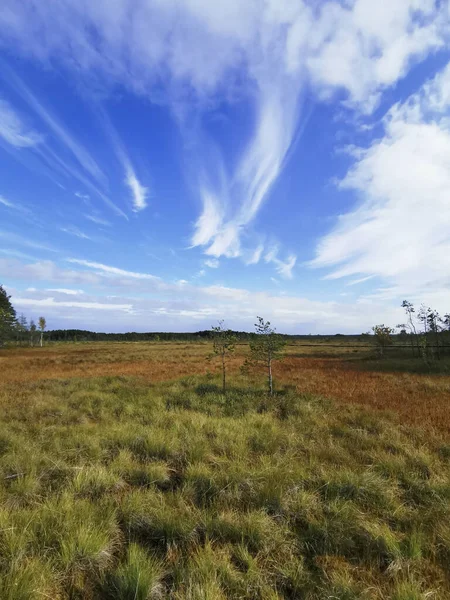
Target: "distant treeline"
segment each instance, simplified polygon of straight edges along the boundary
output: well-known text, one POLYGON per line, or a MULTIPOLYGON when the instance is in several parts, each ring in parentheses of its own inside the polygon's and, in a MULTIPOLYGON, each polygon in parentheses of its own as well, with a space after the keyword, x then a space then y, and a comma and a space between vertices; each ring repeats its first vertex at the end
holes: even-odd
MULTIPOLYGON (((137 332, 115 333, 94 332, 86 330, 74 329, 47 330, 45 337, 46 341, 61 342, 66 341, 68 342, 113 341, 181 341, 191 342, 213 339, 213 330, 205 330, 194 332, 137 332)), ((338 343, 344 341, 348 343, 354 342, 356 343, 364 341, 364 335, 345 335, 340 333, 333 335, 305 335, 279 334, 288 341, 303 341, 312 343, 316 342, 321 343, 338 343)), ((254 338, 257 334, 252 332, 240 331, 229 331, 240 341, 245 342, 254 338)))
MULTIPOLYGON (((86 342, 91 341, 188 341, 195 341, 208 340, 212 339, 213 332, 208 330, 193 332, 140 332, 112 333, 94 332, 85 330, 73 329, 66 329, 62 330, 51 330, 46 333, 46 341, 86 342)), ((245 341, 252 338, 255 334, 246 332, 235 331, 233 333, 238 340, 245 341)), ((289 338, 294 336, 285 336, 289 338)))

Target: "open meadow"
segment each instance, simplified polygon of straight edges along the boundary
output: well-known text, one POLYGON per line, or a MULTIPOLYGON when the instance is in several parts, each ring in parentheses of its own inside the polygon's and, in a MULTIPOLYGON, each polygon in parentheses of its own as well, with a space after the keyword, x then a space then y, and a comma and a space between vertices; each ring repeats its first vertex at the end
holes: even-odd
POLYGON ((286 347, 286 358, 274 365, 275 395, 266 394, 264 374, 239 372, 248 348, 239 344, 228 365, 228 390, 222 394, 218 360, 211 358, 210 342, 54 344, 43 348, 12 348, 0 350, 0 599, 130 599, 173 598, 177 600, 265 599, 417 600, 450 598, 450 372, 444 364, 433 372, 423 369, 418 359, 374 359, 369 349, 292 344, 286 347))

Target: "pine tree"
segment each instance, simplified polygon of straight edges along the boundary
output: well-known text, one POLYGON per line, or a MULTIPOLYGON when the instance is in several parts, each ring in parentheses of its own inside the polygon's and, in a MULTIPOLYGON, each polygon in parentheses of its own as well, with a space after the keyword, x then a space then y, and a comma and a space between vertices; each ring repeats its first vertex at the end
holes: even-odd
POLYGON ((10 297, 0 284, 0 346, 13 335, 16 322, 16 312, 10 300, 10 297))

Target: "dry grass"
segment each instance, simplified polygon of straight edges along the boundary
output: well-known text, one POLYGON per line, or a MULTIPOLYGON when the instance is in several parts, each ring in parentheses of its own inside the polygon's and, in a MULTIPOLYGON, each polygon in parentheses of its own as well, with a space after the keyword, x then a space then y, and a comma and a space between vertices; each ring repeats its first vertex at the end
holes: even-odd
POLYGON ((278 394, 268 398, 262 377, 240 375, 246 346, 240 346, 232 360, 227 394, 221 392, 216 362, 208 360, 210 344, 163 343, 80 344, 0 351, 0 600, 117 600, 146 600, 168 598, 179 600, 362 600, 437 600, 450 597, 450 447, 448 433, 449 376, 391 373, 395 363, 361 360, 363 351, 352 361, 337 349, 332 356, 308 357, 309 347, 291 346, 285 361, 275 366, 278 394), (394 411, 394 417, 355 405, 394 411))
POLYGON ((8 382, 33 381, 52 379, 125 375, 144 377, 151 381, 162 381, 196 373, 201 375, 211 369, 211 365, 205 360, 211 350, 207 344, 165 343, 139 343, 109 343, 63 344, 42 348, 16 348, 0 351, 0 367, 2 374, 0 381, 8 382))
MULTIPOLYGON (((317 394, 346 403, 359 404, 378 410, 395 412, 402 422, 438 430, 446 434, 450 434, 450 375, 421 374, 404 372, 386 371, 389 360, 384 362, 361 362, 358 358, 366 356, 368 350, 348 351, 339 347, 319 349, 297 345, 288 347, 286 359, 275 367, 275 376, 279 384, 292 384, 301 393, 317 394), (315 354, 325 353, 325 357, 307 355, 313 350, 315 354)), ((211 352, 210 343, 138 343, 64 344, 43 348, 25 349, 21 348, 0 351, 0 382, 30 382, 49 379, 85 378, 122 375, 139 377, 151 382, 166 381, 193 374, 202 375, 218 371, 217 362, 207 360, 211 352)), ((238 351, 230 363, 230 371, 237 373, 245 355, 246 346, 239 346, 238 351)))
POLYGON ((325 359, 289 357, 279 365, 279 377, 283 382, 295 385, 299 391, 317 394, 343 402, 362 405, 377 410, 396 412, 401 422, 437 430, 450 434, 450 376, 380 371, 376 362, 363 371, 356 361, 345 361, 341 359, 325 359))

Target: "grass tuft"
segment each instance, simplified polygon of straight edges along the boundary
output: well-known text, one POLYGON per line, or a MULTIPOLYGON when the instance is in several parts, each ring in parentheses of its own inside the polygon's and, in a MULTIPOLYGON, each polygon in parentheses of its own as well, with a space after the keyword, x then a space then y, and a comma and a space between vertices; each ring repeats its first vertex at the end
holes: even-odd
POLYGON ((85 346, 23 350, 9 366, 0 389, 0 598, 8 600, 46 598, 61 600, 143 599, 320 600, 339 598, 343 600, 411 600, 450 597, 450 466, 444 414, 445 378, 372 371, 358 367, 357 361, 344 365, 339 357, 317 358, 289 355, 283 365, 276 366, 277 393, 270 398, 258 383, 233 373, 240 360, 236 354, 230 362, 230 388, 223 395, 218 378, 203 365, 206 345, 129 345, 85 346), (405 417, 403 422, 383 412, 387 405, 405 417), (168 380, 191 370, 189 378, 168 380), (442 420, 441 428, 431 428, 438 418, 442 420))

